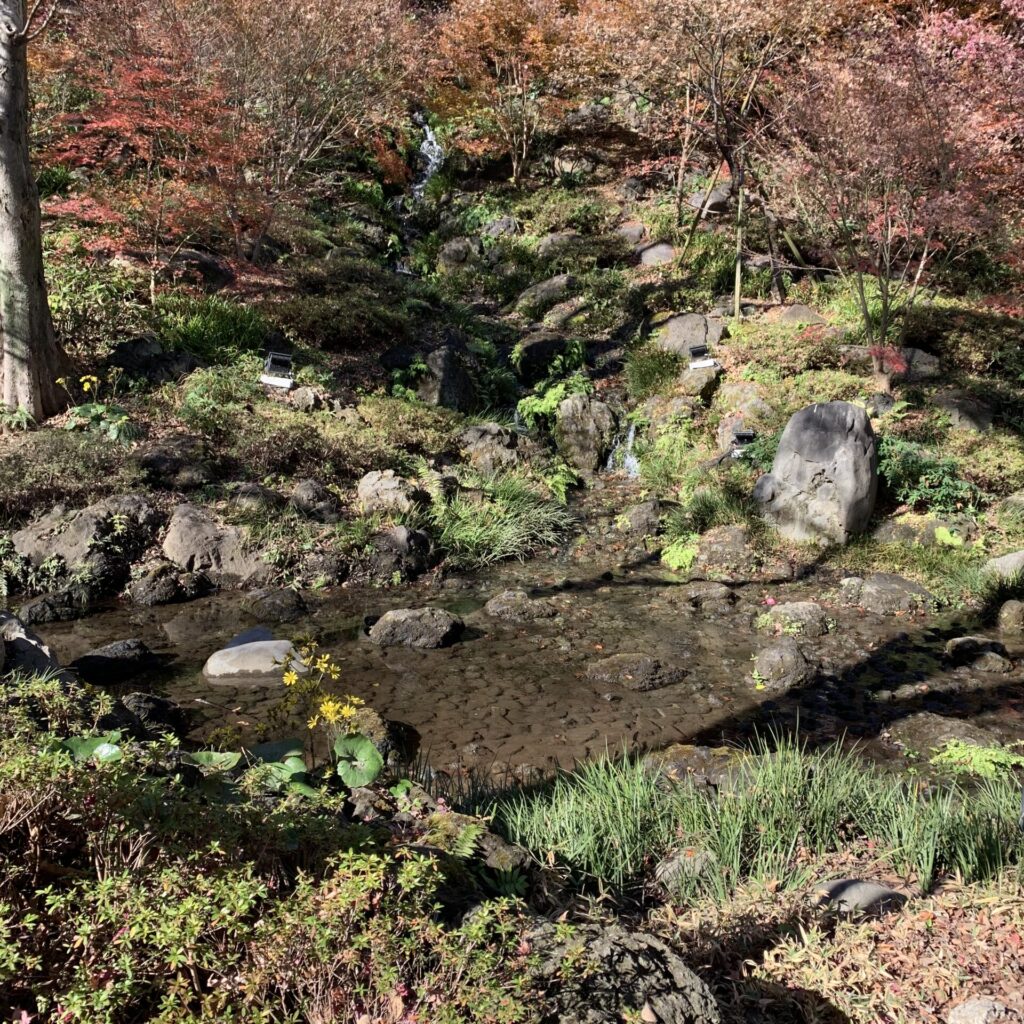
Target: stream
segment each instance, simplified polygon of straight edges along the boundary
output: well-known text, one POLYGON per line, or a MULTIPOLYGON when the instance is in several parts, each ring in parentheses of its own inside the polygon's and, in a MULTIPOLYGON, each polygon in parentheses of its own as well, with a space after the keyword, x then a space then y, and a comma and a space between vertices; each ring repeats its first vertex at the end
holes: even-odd
MULTIPOLYGON (((901 756, 888 734, 925 712, 978 726, 1006 742, 1024 737, 1024 687, 1020 661, 1003 674, 950 665, 943 655, 946 639, 976 631, 976 624, 952 612, 913 619, 873 615, 835 601, 840 575, 819 569, 802 582, 734 587, 735 602, 701 603, 703 588, 665 570, 643 552, 591 524, 587 535, 561 550, 476 573, 390 589, 356 585, 309 598, 306 616, 286 625, 258 621, 242 610, 242 594, 223 592, 191 603, 148 609, 119 605, 75 622, 48 626, 43 635, 63 664, 111 640, 138 637, 165 660, 163 667, 133 680, 127 689, 160 691, 183 705, 192 716, 197 741, 228 725, 248 734, 277 702, 283 692, 278 678, 250 684, 213 682, 201 675, 205 660, 242 631, 261 624, 283 639, 313 634, 343 665, 337 692, 360 696, 385 718, 404 723, 419 733, 419 751, 436 768, 546 770, 611 751, 655 749, 678 743, 742 743, 775 728, 818 743, 849 735, 881 761, 901 756), (758 686, 751 674, 753 654, 775 641, 754 627, 767 601, 818 601, 835 622, 828 635, 799 642, 822 666, 814 679, 783 694, 758 686), (461 642, 440 650, 376 647, 365 637, 367 623, 388 610, 430 604, 462 615, 467 627, 461 642), (682 681, 644 692, 587 675, 588 665, 614 654, 644 654, 686 673, 682 681), (557 614, 529 622, 504 621, 484 611, 486 600, 509 588, 522 588, 551 602, 557 614)), ((903 745, 927 750, 930 742, 912 736, 903 745)), ((1024 649, 1009 647, 1010 657, 1024 656, 1024 649)))

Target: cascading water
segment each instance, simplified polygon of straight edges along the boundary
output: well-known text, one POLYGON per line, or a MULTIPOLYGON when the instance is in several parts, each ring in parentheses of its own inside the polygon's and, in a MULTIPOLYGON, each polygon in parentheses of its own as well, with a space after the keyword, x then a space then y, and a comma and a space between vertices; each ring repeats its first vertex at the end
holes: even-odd
POLYGON ((640 474, 639 460, 634 453, 634 447, 636 435, 636 423, 631 423, 624 441, 617 442, 608 458, 606 470, 610 472, 620 469, 624 472, 628 479, 637 479, 640 474))
POLYGON ((422 114, 417 114, 414 119, 419 126, 423 129, 424 135, 419 151, 422 168, 421 173, 413 185, 412 194, 415 201, 421 201, 429 183, 443 165, 445 157, 445 153, 432 128, 422 114))

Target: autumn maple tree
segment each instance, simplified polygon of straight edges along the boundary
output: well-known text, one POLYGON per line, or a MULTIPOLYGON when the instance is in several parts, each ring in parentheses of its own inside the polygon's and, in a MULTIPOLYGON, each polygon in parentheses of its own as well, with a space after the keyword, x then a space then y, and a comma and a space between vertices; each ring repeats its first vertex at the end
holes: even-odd
POLYGON ((468 150, 485 150, 492 142, 510 159, 513 183, 519 184, 537 134, 554 102, 552 83, 557 79, 570 31, 569 17, 556 0, 525 0, 512 4, 496 3, 491 0, 455 0, 440 19, 434 89, 434 104, 458 123, 460 143, 468 150))
POLYGON ((830 254, 836 268, 853 281, 878 383, 888 389, 890 376, 903 368, 902 346, 909 314, 931 269, 998 231, 1005 221, 1003 201, 1016 193, 1010 150, 1019 138, 1022 65, 1014 44, 980 23, 941 14, 928 16, 916 27, 891 24, 849 37, 844 52, 810 60, 793 84, 774 139, 764 154, 764 175, 789 213, 830 254), (1001 90, 992 90, 984 66, 995 47, 1002 53, 1004 82, 1001 90))
POLYGON ((39 201, 29 153, 28 45, 44 32, 55 11, 55 4, 37 0, 0 0, 0 379, 3 408, 21 411, 37 422, 57 412, 65 405, 65 398, 55 379, 65 371, 67 360, 57 344, 47 298, 43 264, 39 201))

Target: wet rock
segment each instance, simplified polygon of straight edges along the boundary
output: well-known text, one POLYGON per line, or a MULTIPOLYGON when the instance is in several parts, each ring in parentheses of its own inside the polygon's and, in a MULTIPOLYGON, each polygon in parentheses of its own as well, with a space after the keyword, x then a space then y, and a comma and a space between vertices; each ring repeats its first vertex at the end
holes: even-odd
POLYGON ((677 385, 678 390, 684 395, 698 399, 706 405, 710 404, 724 371, 717 363, 711 366, 692 368, 686 368, 680 375, 677 385))
POLYGON ((467 356, 455 346, 448 345, 437 348, 427 354, 424 361, 426 370, 417 385, 417 397, 427 405, 445 408, 465 413, 470 412, 479 405, 479 395, 467 356))
POLYGON ((491 422, 471 426, 462 431, 459 437, 460 444, 471 466, 485 476, 491 476, 501 471, 510 469, 519 464, 519 434, 497 423, 491 422))
POLYGON ((544 1019, 556 1024, 618 1024, 626 1018, 668 1024, 720 1024, 718 1009, 707 987, 664 942, 647 934, 627 931, 618 925, 605 926, 590 924, 576 926, 568 932, 544 921, 526 937, 538 961, 532 970, 532 983, 545 993, 544 1019), (573 963, 572 971, 565 971, 565 963, 573 963))
POLYGON ((847 604, 861 607, 866 611, 881 615, 890 615, 928 610, 937 604, 936 598, 922 586, 895 574, 887 573, 874 573, 865 578, 847 577, 840 582, 840 592, 842 601, 847 604))
POLYGON ((135 460, 147 483, 154 488, 176 491, 192 490, 215 482, 218 476, 216 463, 210 455, 204 439, 190 435, 176 435, 142 450, 135 456, 135 460))
POLYGON ((428 607, 420 609, 399 609, 386 612, 369 630, 369 639, 379 646, 407 646, 422 649, 433 649, 449 645, 457 640, 464 628, 462 619, 442 609, 428 607))
POLYGON ((0 610, 0 668, 5 674, 20 673, 31 675, 61 674, 62 669, 60 663, 40 637, 29 629, 19 618, 8 612, 0 610))
POLYGON ((163 553, 172 562, 189 572, 202 572, 226 582, 244 582, 262 579, 269 575, 269 568, 259 554, 250 550, 245 537, 238 528, 221 524, 208 511, 183 503, 175 508, 163 545, 163 553))
POLYGON ((145 607, 151 607, 189 601, 209 593, 214 586, 204 572, 184 572, 172 563, 160 558, 146 563, 137 570, 137 574, 128 585, 127 594, 133 603, 145 607))
POLYGON ((334 495, 325 485, 313 479, 304 479, 296 482, 289 500, 290 507, 303 514, 321 523, 336 523, 340 519, 337 501, 334 495))
POLYGON ((810 541, 821 544, 845 544, 853 536, 865 530, 873 513, 878 483, 878 458, 873 430, 864 409, 845 402, 831 402, 809 406, 792 416, 783 433, 771 472, 761 477, 755 486, 754 497, 785 538, 799 542, 810 541))
POLYGON ((559 450, 573 468, 585 475, 591 475, 604 465, 614 442, 617 427, 616 418, 609 406, 587 395, 575 394, 560 403, 553 433, 559 450))
POLYGON ((957 391, 949 391, 936 396, 933 402, 949 416, 951 426, 954 430, 974 432, 989 432, 993 427, 994 415, 992 408, 967 392, 957 391))
POLYGON ((132 638, 113 642, 91 651, 72 662, 71 667, 87 682, 99 685, 108 685, 123 682, 159 665, 161 660, 141 639, 132 638))
POLYGON ((1024 575, 1024 549, 988 560, 985 565, 985 572, 1002 580, 1011 581, 1024 575))
POLYGON ((655 243, 643 249, 640 254, 640 261, 642 266, 657 266, 666 265, 674 262, 677 254, 675 248, 667 243, 655 243))
POLYGON ((918 712, 890 725, 887 731, 888 739, 899 747, 918 754, 928 753, 954 740, 977 746, 992 746, 998 744, 998 737, 988 730, 957 718, 950 718, 931 712, 918 712))
POLYGON ((88 586, 75 584, 54 592, 37 596, 23 603, 18 610, 18 616, 28 625, 41 625, 50 623, 72 621, 87 616, 94 601, 99 595, 88 586))
POLYGON ((136 494, 106 498, 78 511, 72 511, 60 504, 12 536, 14 550, 37 566, 53 558, 61 558, 69 570, 86 567, 89 571, 90 589, 96 593, 109 593, 121 587, 127 579, 130 563, 151 544, 162 517, 147 500, 136 494))
POLYGON ((261 588, 247 593, 242 602, 242 610, 259 621, 273 624, 282 623, 291 623, 299 620, 308 613, 308 608, 302 596, 297 590, 290 588, 273 589, 261 588))
POLYGON ((682 592, 683 599, 692 607, 708 614, 716 614, 728 611, 736 604, 737 597, 734 591, 726 584, 709 581, 699 581, 686 586, 682 592))
POLYGON ((372 471, 364 475, 357 484, 357 500, 363 512, 409 512, 428 496, 410 481, 396 475, 392 469, 383 471, 372 471))
POLYGON ((722 320, 695 313, 672 315, 666 319, 656 319, 652 325, 652 342, 657 348, 677 355, 689 361, 691 347, 703 345, 710 347, 715 345, 728 335, 722 320))
POLYGON ((873 882, 857 879, 840 879, 821 884, 815 891, 819 908, 833 910, 845 915, 868 916, 878 916, 901 909, 907 901, 906 895, 890 888, 873 882))
POLYGON ((805 684, 814 677, 816 669, 805 656, 800 646, 793 637, 785 636, 757 653, 754 663, 754 671, 755 679, 764 684, 767 689, 782 691, 805 684))
POLYGON ((825 636, 829 631, 829 621, 823 609, 815 602, 806 601, 804 602, 792 602, 774 605, 765 615, 771 627, 781 632, 798 634, 809 637, 825 636))
MULTIPOLYGON (((252 642, 236 644, 218 651, 209 657, 203 668, 203 673, 209 680, 222 680, 240 677, 280 677, 293 658, 297 661, 297 653, 289 640, 257 640, 252 642)), ((296 663, 295 668, 302 675, 308 670, 296 663)))
POLYGON ((1020 636, 1024 634, 1024 601, 1012 600, 1006 602, 1001 606, 998 618, 998 624, 1000 631, 1008 635, 1020 636))
POLYGON ((560 332, 553 330, 538 330, 527 335, 516 343, 514 361, 517 372, 524 383, 533 384, 545 379, 548 375, 553 360, 565 354, 570 343, 570 339, 560 332))
POLYGON ((602 685, 613 684, 620 685, 635 691, 644 692, 663 688, 678 683, 687 676, 687 670, 667 665, 645 654, 621 653, 593 662, 587 666, 586 672, 588 680, 602 685))
POLYGON ((302 412, 311 413, 321 409, 325 406, 321 395, 312 387, 307 385, 296 388, 289 394, 289 401, 293 407, 302 412))
POLYGON ((522 292, 515 302, 516 311, 528 316, 534 316, 542 313, 555 304, 568 296, 577 286, 577 279, 572 274, 560 274, 533 285, 522 292))
POLYGON ((980 654, 991 652, 1006 656, 1006 649, 1002 643, 984 636, 976 636, 972 635, 953 638, 947 641, 945 648, 946 656, 955 664, 963 665, 972 663, 980 654))
POLYGON ((558 613, 556 607, 544 599, 532 599, 524 589, 511 589, 502 592, 491 598, 485 605, 485 611, 490 616, 507 621, 518 623, 553 617, 558 613))
POLYGON ((690 571, 691 579, 712 581, 722 583, 768 582, 785 580, 792 578, 792 568, 787 564, 776 562, 765 563, 751 544, 748 530, 739 524, 713 528, 702 535, 698 543, 698 550, 690 571))
POLYGON ((375 554, 373 559, 374 573, 378 578, 389 579, 396 575, 405 580, 413 579, 431 568, 435 560, 433 541, 426 532, 403 526, 395 526, 374 537, 375 554))
POLYGON ((657 534, 660 528, 661 512, 660 502, 656 499, 651 499, 626 508, 617 521, 617 525, 628 532, 641 536, 653 536, 657 534))
POLYGON ((155 740, 168 733, 182 740, 189 731, 188 715, 175 701, 157 695, 141 692, 134 692, 126 695, 117 702, 130 718, 130 728, 133 735, 142 740, 155 740))
POLYGON ((1021 1022, 1021 1015, 1013 1012, 1004 1004, 994 999, 987 997, 973 997, 961 1003, 950 1011, 946 1019, 948 1024, 1004 1024, 1008 1024, 1012 1021, 1021 1022))

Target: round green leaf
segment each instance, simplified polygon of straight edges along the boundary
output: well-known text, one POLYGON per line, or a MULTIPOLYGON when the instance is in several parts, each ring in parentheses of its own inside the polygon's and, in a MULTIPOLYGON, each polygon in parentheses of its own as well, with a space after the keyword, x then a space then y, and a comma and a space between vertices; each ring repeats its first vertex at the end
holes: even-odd
POLYGON ((382 757, 372 742, 367 737, 360 735, 338 737, 333 749, 337 760, 337 773, 345 784, 351 789, 369 785, 378 777, 384 766, 382 757))

